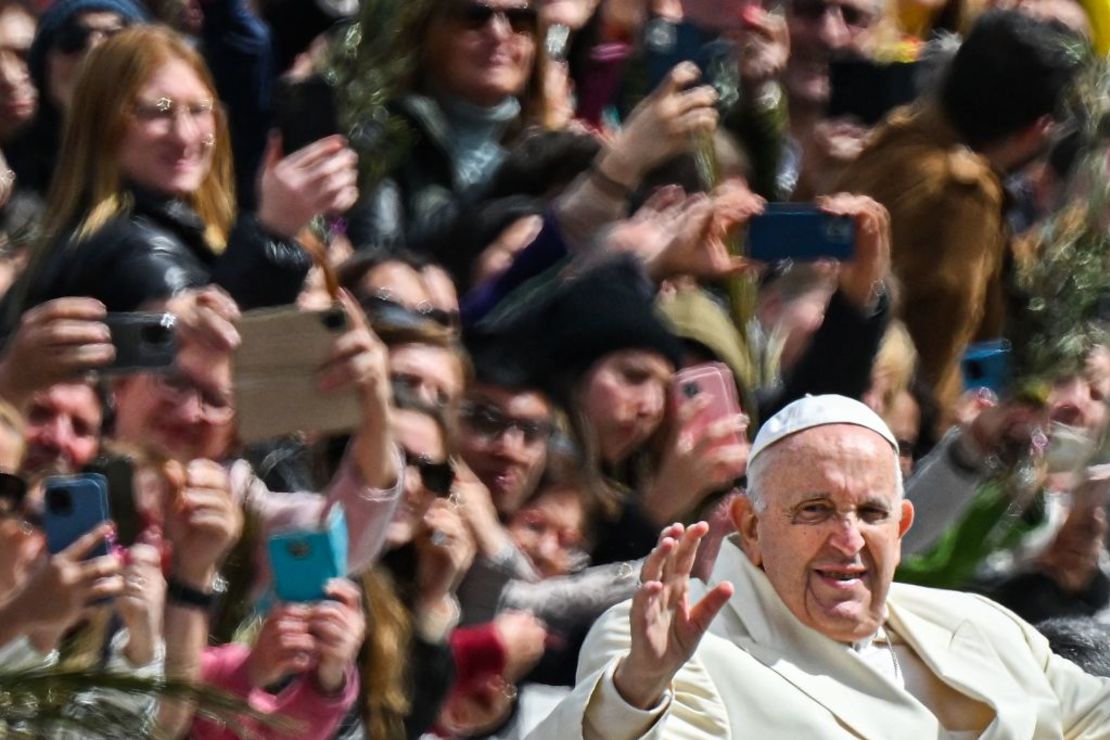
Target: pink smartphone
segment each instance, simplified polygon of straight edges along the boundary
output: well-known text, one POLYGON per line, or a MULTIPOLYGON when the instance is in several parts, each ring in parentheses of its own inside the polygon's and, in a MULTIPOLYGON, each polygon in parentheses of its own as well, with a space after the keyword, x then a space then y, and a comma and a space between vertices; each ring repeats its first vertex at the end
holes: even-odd
MULTIPOLYGON (((691 366, 681 370, 673 377, 671 393, 673 407, 676 411, 685 403, 701 396, 709 396, 709 403, 692 420, 687 429, 698 438, 704 429, 721 419, 733 417, 742 412, 738 399, 734 377, 727 365, 718 361, 691 366)), ((722 439, 714 448, 730 444, 738 444, 742 442, 738 433, 734 433, 722 439)))

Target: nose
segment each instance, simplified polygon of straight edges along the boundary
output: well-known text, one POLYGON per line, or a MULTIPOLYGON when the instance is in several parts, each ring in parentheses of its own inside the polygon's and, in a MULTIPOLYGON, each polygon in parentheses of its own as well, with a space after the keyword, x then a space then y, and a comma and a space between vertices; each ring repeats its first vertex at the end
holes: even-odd
POLYGON ((847 517, 840 517, 836 519, 836 530, 829 538, 828 542, 837 552, 845 556, 854 558, 864 547, 865 542, 859 528, 859 521, 852 515, 847 517))
POLYGON ((849 41, 849 33, 841 9, 835 5, 828 5, 821 18, 818 36, 829 51, 836 51, 845 47, 849 41))
POLYGON ((652 382, 646 385, 642 390, 638 400, 638 411, 640 416, 650 418, 656 418, 662 416, 665 406, 665 394, 661 384, 652 382))
POLYGON ((513 32, 511 25, 507 15, 501 11, 493 14, 489 22, 486 26, 486 31, 495 38, 499 40, 510 38, 513 32))
POLYGON ((524 432, 518 428, 514 426, 505 429, 492 440, 492 447, 494 452, 500 455, 516 460, 521 458, 525 455, 527 446, 524 436, 524 432))

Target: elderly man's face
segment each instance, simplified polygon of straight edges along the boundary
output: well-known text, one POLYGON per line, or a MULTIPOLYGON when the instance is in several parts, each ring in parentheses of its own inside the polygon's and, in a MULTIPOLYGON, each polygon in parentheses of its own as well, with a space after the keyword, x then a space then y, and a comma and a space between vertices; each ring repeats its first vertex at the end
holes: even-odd
POLYGON ((894 451, 881 436, 862 427, 847 424, 816 427, 786 438, 762 454, 772 454, 759 481, 764 509, 757 513, 745 496, 733 503, 733 520, 741 534, 744 550, 755 565, 760 566, 787 607, 802 623, 839 642, 853 642, 875 634, 884 619, 886 597, 900 556, 900 540, 913 521, 913 505, 898 498, 894 451))

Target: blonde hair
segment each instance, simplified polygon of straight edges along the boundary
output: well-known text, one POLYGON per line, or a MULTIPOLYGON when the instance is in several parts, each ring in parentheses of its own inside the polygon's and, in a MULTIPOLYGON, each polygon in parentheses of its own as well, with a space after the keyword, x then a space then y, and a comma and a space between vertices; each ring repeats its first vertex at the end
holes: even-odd
POLYGON ((913 378, 918 360, 918 353, 906 326, 901 321, 895 320, 889 324, 883 337, 873 365, 872 379, 882 378, 887 381, 881 401, 881 415, 888 413, 895 399, 903 392, 908 391, 913 378))
MULTIPOLYGON (((119 152, 140 89, 159 68, 172 61, 182 61, 192 69, 214 99, 218 98, 212 77, 199 54, 176 32, 159 26, 140 26, 122 31, 91 52, 79 76, 65 129, 59 163, 48 203, 54 226, 43 244, 52 245, 65 229, 75 228, 74 245, 91 236, 112 219, 130 209, 132 205, 119 164, 119 152)), ((232 163, 229 135, 225 114, 218 105, 214 108, 215 136, 211 168, 197 190, 186 199, 205 223, 205 241, 215 253, 223 250, 235 216, 232 163)))

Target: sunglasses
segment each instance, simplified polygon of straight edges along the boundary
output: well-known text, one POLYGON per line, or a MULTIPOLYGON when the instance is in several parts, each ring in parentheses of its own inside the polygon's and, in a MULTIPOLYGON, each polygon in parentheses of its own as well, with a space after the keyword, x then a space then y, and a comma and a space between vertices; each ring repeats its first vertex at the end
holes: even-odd
POLYGON ((822 0, 794 0, 790 8, 794 16, 815 22, 821 20, 829 11, 838 10, 846 26, 855 29, 863 29, 870 26, 874 18, 873 14, 855 6, 822 0))
POLYGON ((455 477, 453 467, 449 461, 434 462, 426 456, 414 454, 405 449, 405 460, 407 465, 415 467, 419 471, 423 485, 427 490, 433 492, 437 497, 444 498, 449 496, 455 477))
POLYGON ((463 406, 460 410, 460 417, 474 432, 487 441, 498 439, 513 429, 520 432, 525 444, 529 446, 544 442, 551 437, 554 431, 553 425, 546 421, 517 419, 506 416, 498 408, 485 404, 470 403, 463 406))
POLYGON ((0 518, 14 518, 22 520, 26 526, 42 528, 42 517, 37 512, 25 510, 25 503, 28 486, 25 480, 20 476, 0 471, 0 518))
POLYGON ((533 33, 537 28, 538 14, 536 9, 528 5, 506 8, 495 8, 480 2, 463 2, 456 5, 454 15, 456 22, 470 30, 478 30, 486 27, 494 17, 503 22, 507 22, 515 34, 533 33))
POLYGON ((125 26, 117 26, 97 28, 92 28, 75 21, 65 25, 57 32, 54 42, 54 47, 59 51, 65 54, 74 54, 88 49, 90 40, 94 35, 99 35, 105 38, 109 38, 124 30, 125 26))
POLYGON ((381 293, 363 297, 359 302, 373 325, 397 329, 417 329, 429 322, 434 323, 444 328, 453 329, 458 327, 459 317, 457 312, 451 312, 426 305, 416 309, 405 306, 386 294, 381 293))

